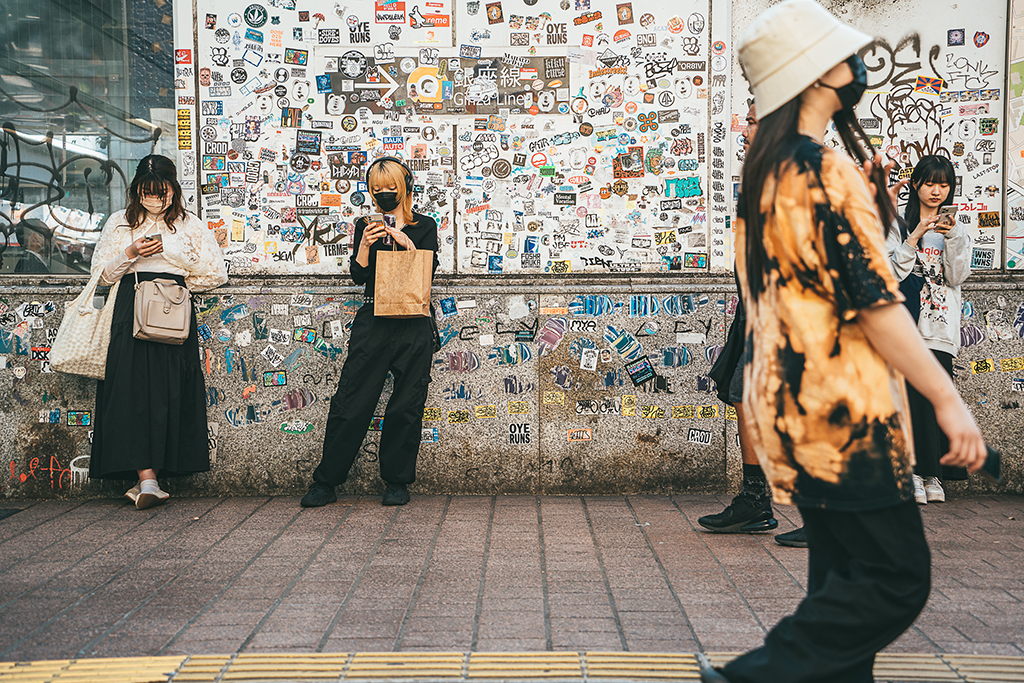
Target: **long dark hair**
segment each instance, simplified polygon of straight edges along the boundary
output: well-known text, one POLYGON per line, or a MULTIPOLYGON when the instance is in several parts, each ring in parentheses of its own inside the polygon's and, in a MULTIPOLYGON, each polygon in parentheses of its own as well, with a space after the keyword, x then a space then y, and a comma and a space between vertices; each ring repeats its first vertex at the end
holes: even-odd
POLYGON ((953 204, 954 192, 956 180, 954 168, 951 161, 945 157, 933 155, 927 155, 922 157, 914 169, 910 183, 910 195, 904 210, 904 223, 901 227, 902 236, 905 240, 909 232, 916 228, 920 220, 920 202, 918 191, 922 184, 932 183, 939 184, 946 183, 949 187, 949 193, 940 206, 945 206, 953 204))
MULTIPOLYGON (((755 299, 763 289, 767 258, 763 239, 764 217, 760 210, 761 198, 766 181, 771 174, 777 179, 783 167, 792 161, 803 137, 798 130, 801 97, 797 96, 759 120, 758 131, 751 144, 742 172, 742 195, 739 208, 740 217, 744 217, 746 228, 746 266, 748 285, 755 299)), ((833 115, 834 126, 849 154, 862 166, 867 160, 874 160, 876 153, 867 136, 851 111, 841 110, 833 115)), ((875 199, 886 236, 891 231, 898 217, 887 191, 887 180, 881 166, 877 163, 872 166, 871 179, 875 186, 875 199)))
POLYGON ((172 160, 162 155, 149 155, 141 159, 127 193, 126 219, 131 229, 140 226, 147 213, 141 202, 142 195, 162 195, 169 186, 172 192, 172 199, 164 214, 164 221, 169 232, 175 232, 174 223, 186 216, 182 198, 182 190, 176 178, 176 169, 172 160))

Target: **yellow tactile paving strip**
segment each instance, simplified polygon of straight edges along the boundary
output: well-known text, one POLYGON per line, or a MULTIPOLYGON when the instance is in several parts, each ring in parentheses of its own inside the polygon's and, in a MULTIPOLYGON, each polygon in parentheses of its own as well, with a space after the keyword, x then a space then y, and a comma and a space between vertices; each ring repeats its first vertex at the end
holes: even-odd
MULTIPOLYGON (((0 683, 165 683, 194 682, 209 683, 262 681, 380 681, 389 679, 450 682, 499 680, 636 681, 700 680, 695 655, 683 653, 568 652, 498 653, 428 652, 307 653, 174 656, 20 662, 0 662, 0 683)), ((969 683, 1003 683, 1024 681, 1024 657, 942 654, 912 654, 884 653, 876 660, 875 677, 884 681, 941 683, 948 680, 969 683)), ((737 653, 708 653, 713 665, 720 665, 735 657, 737 653)))

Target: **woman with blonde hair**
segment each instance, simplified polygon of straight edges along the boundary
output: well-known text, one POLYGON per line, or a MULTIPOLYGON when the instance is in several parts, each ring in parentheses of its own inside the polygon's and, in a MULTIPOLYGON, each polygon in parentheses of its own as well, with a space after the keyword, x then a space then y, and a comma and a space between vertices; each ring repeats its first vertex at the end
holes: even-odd
POLYGON ((209 470, 205 380, 200 364, 196 316, 193 308, 189 335, 181 346, 134 338, 134 307, 138 283, 156 279, 171 280, 193 292, 204 291, 228 282, 224 259, 211 231, 184 208, 174 163, 165 156, 151 155, 141 159, 128 191, 127 209, 112 214, 104 226, 92 260, 92 270, 102 269, 101 283, 117 286, 104 381, 98 381, 90 465, 90 478, 139 480, 125 495, 141 510, 165 502, 170 495, 157 484, 157 475, 170 478, 209 470))
POLYGON ((380 249, 433 250, 433 268, 436 272, 438 243, 436 222, 432 218, 412 211, 413 173, 399 158, 381 157, 370 164, 366 175, 367 187, 384 220, 371 220, 364 216, 355 221, 354 250, 350 271, 355 284, 364 286, 363 303, 352 325, 348 352, 331 405, 325 432, 322 460, 314 472, 312 484, 300 503, 304 507, 318 507, 337 501, 335 487, 346 480, 363 441, 389 371, 394 379, 393 392, 385 412, 378 455, 380 474, 386 485, 382 501, 384 505, 405 505, 410 498, 407 488, 415 479, 415 467, 421 438, 422 418, 429 383, 434 341, 430 318, 390 318, 374 316, 375 257, 380 249))
POLYGON ((889 267, 883 236, 896 217, 880 167, 873 166, 874 192, 857 163, 822 143, 831 120, 848 151, 862 164, 875 156, 852 110, 867 87, 867 69, 857 53, 873 39, 839 21, 813 0, 786 0, 759 16, 741 38, 738 57, 755 94, 760 124, 743 169, 737 237, 737 267, 747 312, 747 336, 754 355, 745 369, 743 402, 755 449, 771 483, 775 502, 799 506, 809 546, 808 594, 794 613, 780 621, 766 637, 764 645, 716 670, 701 662, 704 683, 807 682, 868 683, 876 653, 898 637, 922 611, 930 591, 930 556, 912 486, 912 445, 907 430, 907 408, 900 373, 930 400, 951 447, 942 462, 978 470, 985 461, 985 442, 952 382, 923 344, 889 267))

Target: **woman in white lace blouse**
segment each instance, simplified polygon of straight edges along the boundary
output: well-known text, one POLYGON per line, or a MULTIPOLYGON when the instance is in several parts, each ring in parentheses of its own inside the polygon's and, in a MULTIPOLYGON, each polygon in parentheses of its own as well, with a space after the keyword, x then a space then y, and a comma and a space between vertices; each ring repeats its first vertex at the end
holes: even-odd
POLYGON ((209 470, 205 382, 200 363, 195 310, 188 339, 181 346, 136 339, 132 336, 136 280, 170 279, 194 292, 215 288, 227 282, 226 266, 212 231, 183 209, 182 192, 172 160, 152 154, 141 160, 129 189, 127 208, 109 216, 92 259, 93 272, 101 268, 103 284, 116 285, 127 275, 126 286, 110 290, 115 299, 105 379, 98 383, 90 468, 90 478, 139 480, 125 495, 141 510, 166 501, 170 495, 161 489, 155 478, 185 475, 209 470))

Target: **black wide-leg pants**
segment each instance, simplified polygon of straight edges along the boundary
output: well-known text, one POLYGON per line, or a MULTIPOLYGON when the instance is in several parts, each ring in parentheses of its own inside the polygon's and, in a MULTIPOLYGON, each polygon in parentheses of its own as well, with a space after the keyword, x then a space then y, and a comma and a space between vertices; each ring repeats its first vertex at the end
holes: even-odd
POLYGON ((917 503, 912 501, 891 507, 863 512, 843 512, 800 507, 809 542, 809 568, 808 593, 794 614, 782 619, 766 637, 764 645, 730 662, 721 671, 731 683, 871 683, 875 654, 897 638, 911 625, 926 604, 930 590, 930 556, 917 503))
POLYGON ((396 319, 375 317, 372 303, 366 303, 357 313, 352 326, 348 352, 330 408, 325 434, 322 459, 313 474, 314 481, 334 486, 345 482, 366 435, 389 371, 394 379, 393 392, 385 411, 378 454, 381 478, 387 483, 410 484, 415 480, 415 469, 421 438, 422 423, 432 363, 433 341, 429 318, 396 319))

